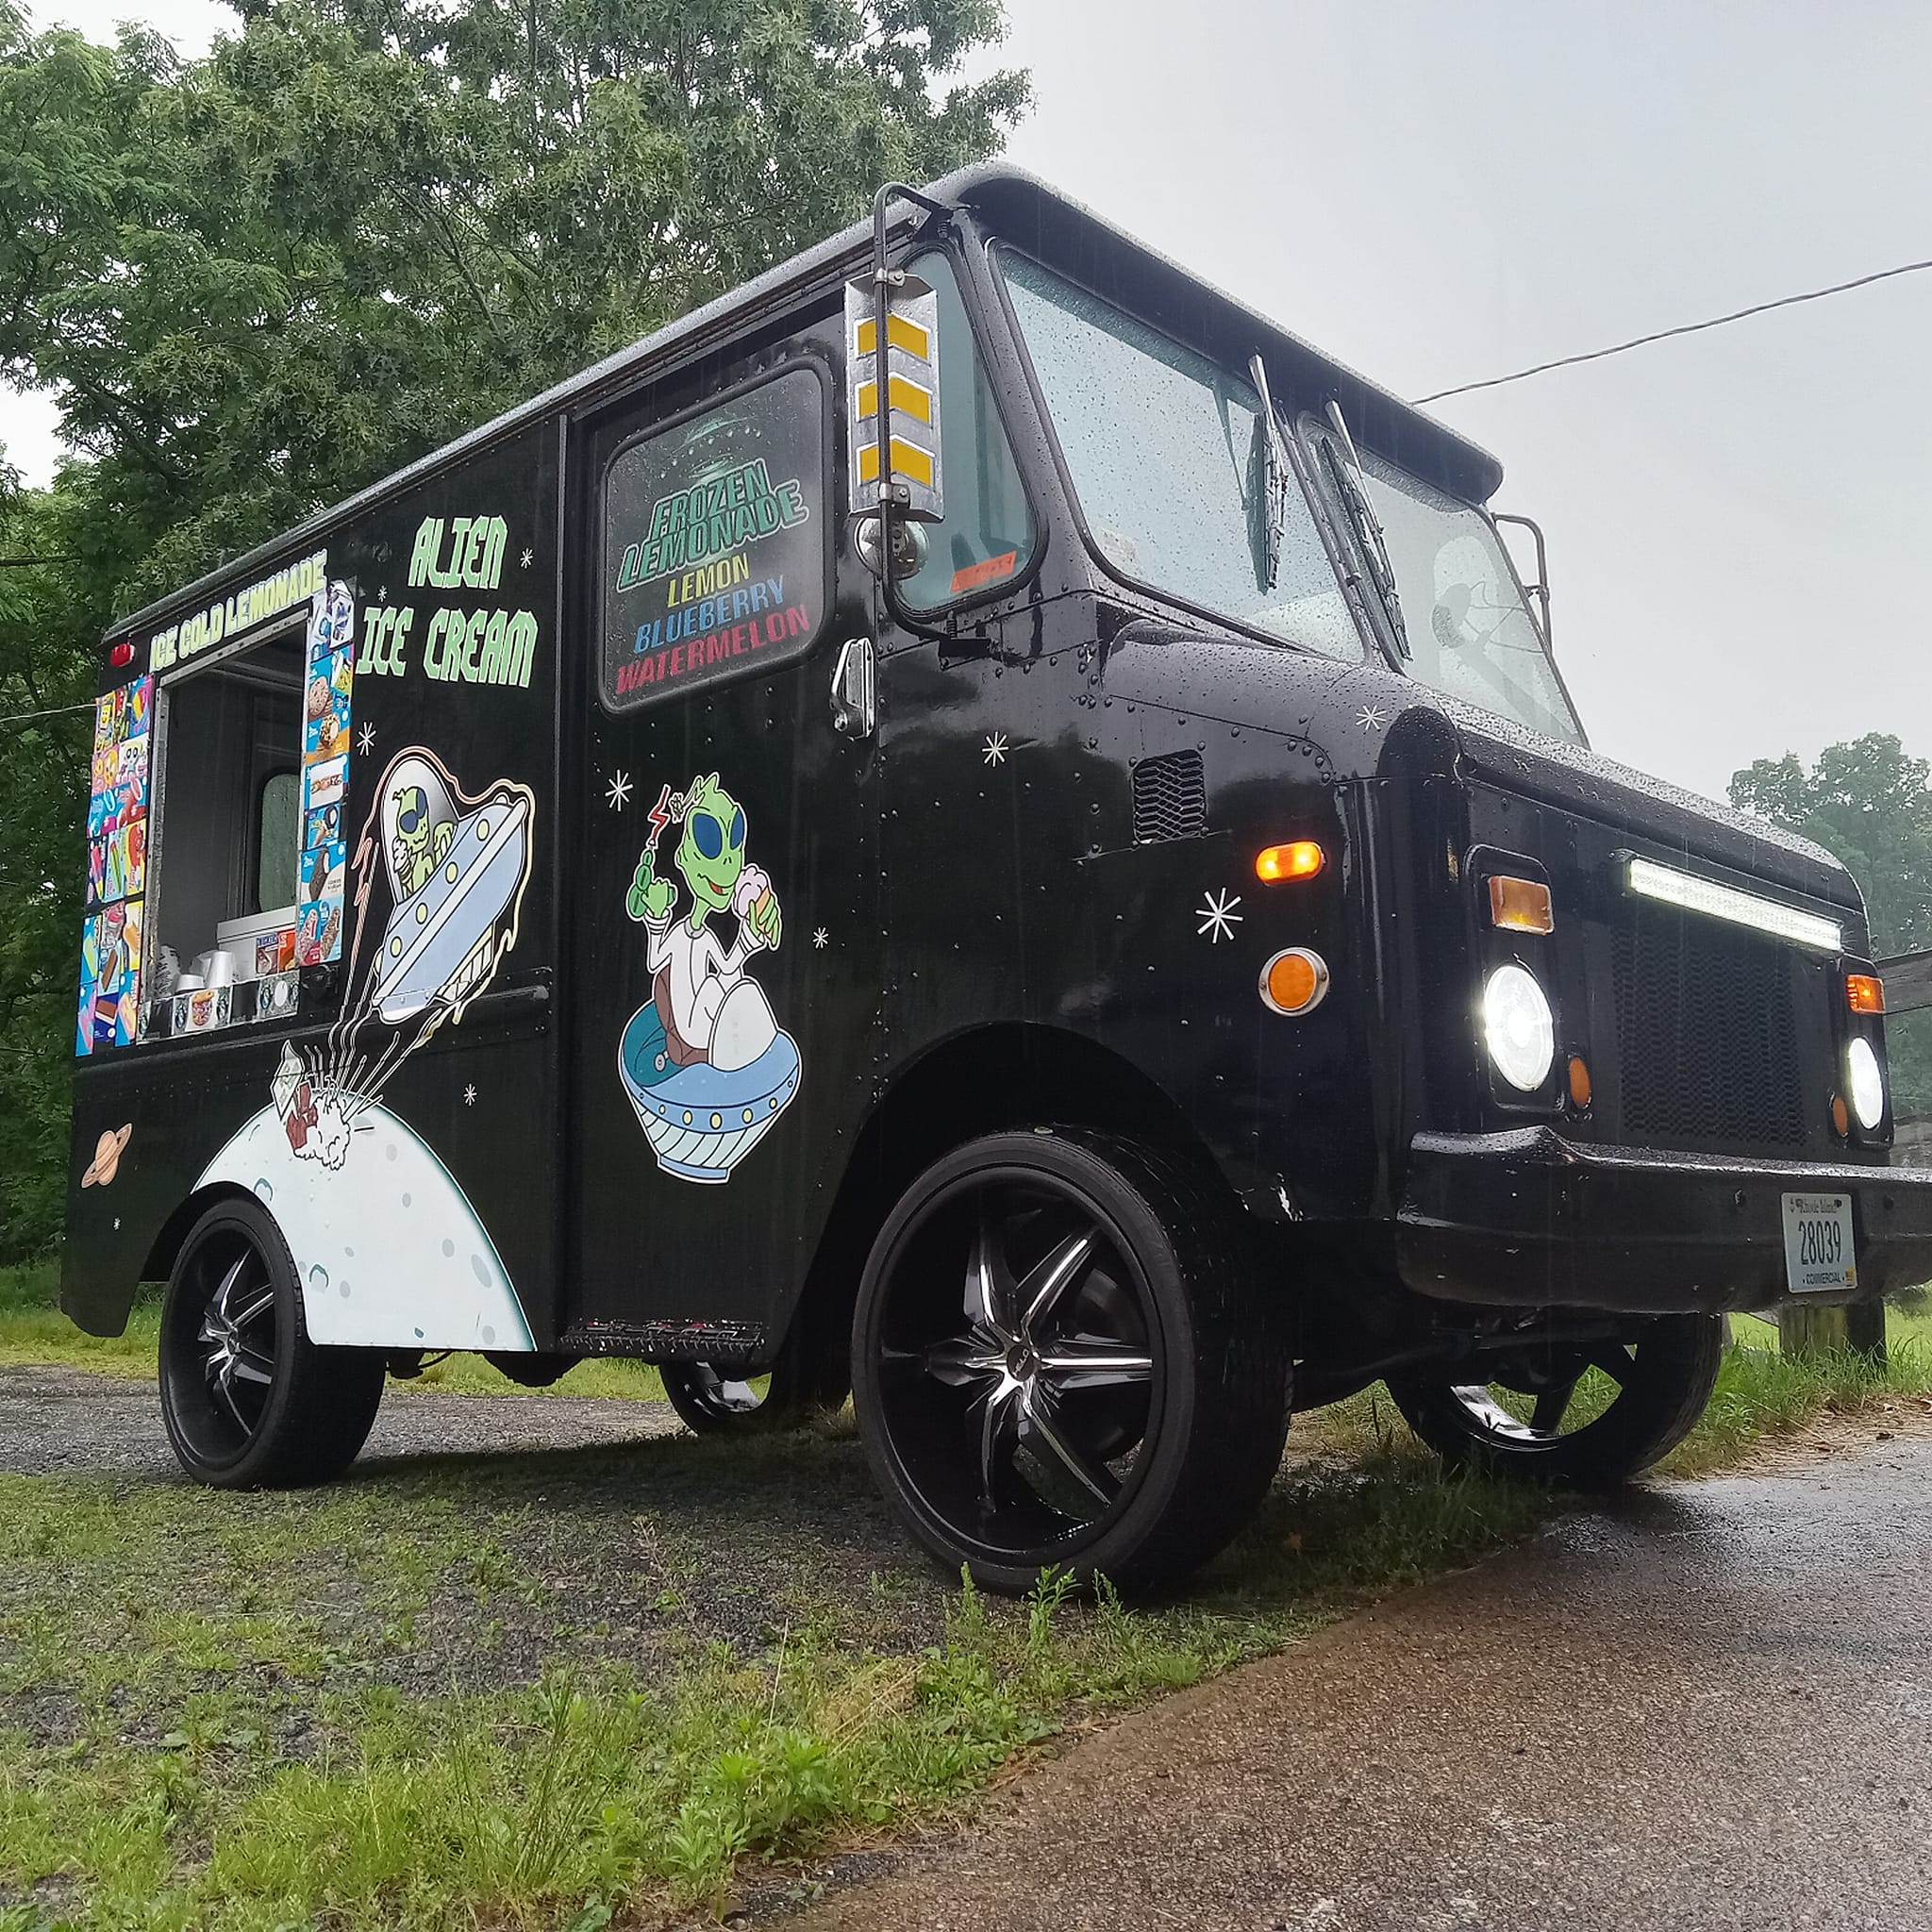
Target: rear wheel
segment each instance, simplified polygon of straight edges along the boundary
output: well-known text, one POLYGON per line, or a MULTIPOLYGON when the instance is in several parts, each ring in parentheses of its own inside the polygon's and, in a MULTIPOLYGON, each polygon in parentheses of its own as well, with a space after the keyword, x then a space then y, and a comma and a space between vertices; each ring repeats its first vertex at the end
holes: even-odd
POLYGON ((199 1481, 225 1488, 294 1485, 327 1480, 351 1463, 369 1435, 384 1387, 385 1360, 380 1351, 318 1346, 308 1340, 292 1258, 272 1217, 252 1199, 219 1202, 195 1224, 179 1252, 164 1301, 159 1349, 159 1391, 166 1432, 180 1462, 199 1481))
POLYGON ((881 1230, 861 1281, 852 1340, 855 1403, 868 1457, 890 1503, 941 1564, 998 1591, 1026 1590, 1049 1565, 1139 1589, 1176 1576, 1216 1552, 1245 1522, 1279 1466, 1288 1412, 1290 1356, 1279 1307, 1255 1285, 1236 1208, 1190 1168, 1134 1142, 1073 1130, 994 1134, 954 1151, 914 1183, 881 1230))
POLYGON ((1525 1343, 1519 1351, 1482 1358, 1483 1382, 1452 1379, 1453 1372, 1391 1377, 1390 1393, 1414 1432, 1453 1465, 1478 1463, 1498 1473, 1584 1490, 1612 1488, 1662 1457, 1688 1434, 1704 1412, 1716 1380, 1723 1348, 1723 1321, 1716 1316, 1682 1315, 1655 1318, 1628 1339, 1586 1344, 1525 1343))
POLYGON ((754 1375, 738 1367, 699 1362, 667 1362, 658 1365, 667 1400, 686 1425, 699 1435, 745 1436, 770 1434, 800 1426, 814 1416, 841 1407, 849 1392, 842 1363, 831 1370, 813 1360, 808 1346, 808 1329, 805 1311, 800 1311, 772 1369, 754 1375))

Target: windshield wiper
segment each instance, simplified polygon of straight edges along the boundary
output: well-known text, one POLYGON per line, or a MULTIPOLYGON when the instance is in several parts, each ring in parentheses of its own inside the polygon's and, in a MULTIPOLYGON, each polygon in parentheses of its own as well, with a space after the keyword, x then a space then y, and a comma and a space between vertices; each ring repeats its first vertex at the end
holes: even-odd
POLYGON ((1399 658, 1408 660, 1413 655, 1407 635, 1394 572, 1386 547, 1384 533, 1370 501, 1365 470, 1338 401, 1329 401, 1325 417, 1347 453, 1348 468, 1336 460, 1333 443, 1324 443, 1324 452, 1334 486, 1348 514, 1369 571, 1371 581, 1384 610, 1399 658))
POLYGON ((1254 555, 1258 590, 1269 591, 1275 587, 1286 524, 1290 471, 1288 457, 1273 407, 1262 358, 1257 351, 1250 357, 1249 374, 1260 404, 1250 461, 1248 508, 1251 550, 1254 555))

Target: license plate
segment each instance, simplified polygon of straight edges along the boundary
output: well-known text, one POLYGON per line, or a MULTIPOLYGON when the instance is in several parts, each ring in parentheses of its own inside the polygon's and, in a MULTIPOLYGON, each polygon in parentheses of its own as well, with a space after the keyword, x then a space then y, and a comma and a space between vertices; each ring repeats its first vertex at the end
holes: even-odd
POLYGON ((1851 1199, 1848 1195, 1786 1193, 1781 1196, 1789 1291, 1798 1293, 1856 1289, 1857 1279, 1851 1199))

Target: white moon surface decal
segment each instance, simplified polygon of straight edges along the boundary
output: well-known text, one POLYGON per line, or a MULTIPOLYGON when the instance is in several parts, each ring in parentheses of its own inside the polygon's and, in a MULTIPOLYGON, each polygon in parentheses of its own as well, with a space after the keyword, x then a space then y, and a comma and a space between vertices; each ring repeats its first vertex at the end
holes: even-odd
POLYGON ((481 1220, 438 1157, 406 1124, 378 1104, 358 1112, 341 1166, 295 1157, 276 1109, 270 1106, 252 1117, 211 1161, 197 1184, 231 1183, 253 1192, 275 1218, 296 1263, 309 1338, 317 1343, 425 1349, 530 1351, 535 1343, 514 1288, 481 1220))

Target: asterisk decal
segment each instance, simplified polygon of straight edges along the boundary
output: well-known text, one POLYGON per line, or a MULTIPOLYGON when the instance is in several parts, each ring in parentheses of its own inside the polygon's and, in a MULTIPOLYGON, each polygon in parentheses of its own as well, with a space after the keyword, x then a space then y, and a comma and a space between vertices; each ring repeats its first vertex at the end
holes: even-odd
POLYGON ((358 738, 358 747, 359 752, 365 755, 369 752, 373 744, 375 734, 373 725, 365 722, 359 730, 358 738))
POLYGON ((816 949, 823 950, 829 944, 829 936, 825 927, 820 926, 814 932, 812 936, 812 943, 816 949))
POLYGON ((522 567, 525 569, 532 567, 534 560, 534 550, 527 547, 522 552, 521 560, 522 567))
POLYGON ((376 594, 376 602, 383 604, 387 604, 388 593, 386 585, 378 588, 376 594))
POLYGON ((1240 896, 1224 891, 1219 893, 1209 891, 1205 896, 1203 906, 1195 910, 1200 922, 1196 936, 1205 935, 1210 937, 1210 943, 1218 943, 1224 937, 1231 941, 1235 936, 1231 928, 1245 917, 1232 909, 1241 903, 1240 896))
POLYGON ((983 747, 983 760, 989 767, 996 767, 1004 763, 1008 753, 1008 743, 1006 734, 1002 732, 995 732, 989 735, 983 747))
POLYGON ((620 771, 610 782, 607 790, 607 802, 610 808, 621 812, 627 803, 632 782, 628 774, 620 771))
POLYGON ((474 1107, 477 1097, 477 1091, 475 1085, 471 1083, 466 1085, 463 1091, 463 1097, 466 1107, 474 1107))
POLYGON ((1357 721, 1360 728, 1366 733, 1373 733, 1383 728, 1386 720, 1381 706, 1374 704, 1363 706, 1357 721))

